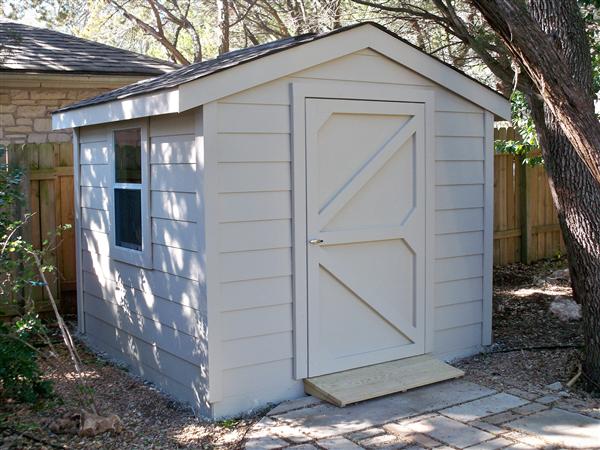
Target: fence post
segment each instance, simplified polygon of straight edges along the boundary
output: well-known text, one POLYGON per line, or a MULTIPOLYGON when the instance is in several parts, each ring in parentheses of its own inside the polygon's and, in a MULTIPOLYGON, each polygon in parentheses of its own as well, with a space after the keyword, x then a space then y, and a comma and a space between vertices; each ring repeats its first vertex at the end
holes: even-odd
POLYGON ((519 157, 516 161, 516 163, 521 165, 521 176, 519 182, 519 197, 521 225, 520 250, 521 258, 521 262, 527 264, 531 264, 531 254, 530 249, 532 238, 532 230, 530 213, 531 211, 531 197, 529 193, 528 179, 528 175, 530 171, 528 166, 523 163, 523 157, 519 157))

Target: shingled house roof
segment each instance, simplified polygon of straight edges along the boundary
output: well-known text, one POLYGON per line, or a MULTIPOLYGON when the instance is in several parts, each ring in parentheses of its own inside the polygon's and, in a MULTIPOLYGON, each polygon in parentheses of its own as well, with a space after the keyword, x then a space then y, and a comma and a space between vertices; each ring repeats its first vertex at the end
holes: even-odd
MULTIPOLYGON (((415 46, 379 24, 371 22, 363 22, 343 27, 329 32, 319 34, 311 33, 283 39, 264 44, 229 52, 214 59, 189 65, 157 77, 143 80, 67 106, 55 111, 57 113, 108 102, 169 89, 260 58, 310 42, 322 39, 332 35, 365 25, 372 25, 399 40, 421 51, 415 46)), ((435 59, 466 77, 495 93, 497 92, 450 65, 436 58, 435 59)))
POLYGON ((0 21, 0 72, 53 73, 70 74, 161 75, 172 70, 178 66, 171 63, 132 52, 47 29, 34 27, 10 21, 0 21))

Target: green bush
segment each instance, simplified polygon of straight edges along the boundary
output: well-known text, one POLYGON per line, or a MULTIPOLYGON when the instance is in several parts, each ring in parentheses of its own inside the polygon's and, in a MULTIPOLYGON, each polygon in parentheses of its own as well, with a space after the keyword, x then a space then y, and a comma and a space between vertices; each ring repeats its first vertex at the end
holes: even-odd
POLYGON ((21 318, 12 324, 0 323, 0 378, 1 392, 4 397, 11 398, 19 401, 33 403, 40 399, 49 397, 52 393, 52 386, 50 382, 41 378, 42 374, 38 364, 38 352, 34 345, 35 337, 44 331, 44 327, 38 317, 29 315, 21 318))

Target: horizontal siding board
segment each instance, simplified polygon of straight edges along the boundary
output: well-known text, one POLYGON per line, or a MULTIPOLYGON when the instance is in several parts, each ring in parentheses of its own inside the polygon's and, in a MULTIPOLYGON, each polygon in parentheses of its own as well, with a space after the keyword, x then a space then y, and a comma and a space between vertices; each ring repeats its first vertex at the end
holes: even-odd
POLYGON ((447 89, 440 86, 435 87, 435 95, 436 111, 445 112, 460 112, 483 113, 482 108, 471 102, 455 94, 447 89))
POLYGON ((105 125, 98 125, 94 126, 80 127, 79 140, 80 144, 95 142, 106 142, 107 138, 107 129, 105 125))
POLYGON ((270 390, 278 386, 283 386, 287 387, 291 384, 302 383, 301 380, 296 381, 292 379, 291 375, 293 371, 293 359, 288 358, 281 360, 257 365, 231 369, 223 371, 223 381, 225 398, 251 394, 270 390))
POLYGON ((80 186, 101 187, 109 187, 111 178, 110 169, 110 165, 82 165, 80 168, 80 186))
POLYGON ((232 252, 248 250, 270 249, 275 248, 291 247, 291 230, 292 226, 290 220, 286 219, 282 220, 270 220, 247 222, 233 222, 220 224, 219 229, 219 250, 222 252, 232 252))
POLYGON ((108 153, 108 147, 106 142, 93 142, 95 143, 80 144, 80 164, 84 165, 97 164, 109 164, 108 153))
POLYGON ((436 161, 484 161, 484 142, 483 138, 477 137, 438 137, 436 140, 436 161))
POLYGON ((167 136, 186 135, 195 134, 195 110, 182 113, 176 114, 168 114, 157 116, 150 116, 150 122, 149 133, 150 137, 167 136))
POLYGON ((272 105, 246 104, 220 103, 217 109, 217 126, 218 132, 225 133, 290 133, 290 111, 288 106, 272 105))
POLYGON ((85 292, 84 294, 85 312, 114 326, 133 336, 153 344, 195 365, 199 365, 206 360, 205 348, 201 340, 162 325, 158 322, 133 313, 121 307, 85 292))
POLYGON ((291 192, 287 191, 280 191, 278 192, 231 193, 218 195, 218 217, 221 223, 232 222, 266 220, 287 219, 291 219, 291 192))
POLYGON ((219 163, 217 167, 219 183, 218 188, 220 193, 235 192, 272 191, 282 191, 291 189, 291 180, 290 163, 284 162, 259 163, 219 163))
POLYGON ((222 313, 220 322, 221 332, 221 336, 223 340, 239 339, 262 335, 292 331, 292 307, 288 304, 259 308, 255 308, 222 313))
POLYGON ((85 314, 87 343, 93 348, 99 350, 126 364, 132 372, 155 384, 159 388, 168 392, 176 398, 186 404, 193 403, 196 396, 193 391, 206 389, 206 379, 201 377, 201 372, 199 367, 123 331, 89 314, 85 314))
POLYGON ((452 258, 448 258, 435 261, 435 282, 439 282, 464 279, 482 276, 483 272, 483 255, 471 255, 452 258))
POLYGON ((448 112, 437 112, 435 117, 436 129, 436 136, 449 136, 472 137, 484 137, 484 122, 482 113, 448 112))
POLYGON ((110 256, 109 234, 103 232, 82 228, 81 233, 81 237, 82 249, 87 250, 94 253, 105 256, 110 256))
POLYGON ((443 330, 471 325, 482 322, 483 314, 482 300, 471 302, 451 305, 435 308, 435 330, 443 330))
POLYGON ((482 208, 484 205, 484 185, 457 185, 455 186, 436 186, 435 191, 436 196, 435 201, 436 210, 447 210, 473 208, 482 208))
POLYGON ((151 189, 154 191, 179 192, 185 192, 192 193, 197 191, 199 183, 199 177, 196 171, 196 164, 151 164, 151 189))
POLYGON ((435 237, 435 246, 436 258, 444 258, 468 255, 483 254, 483 231, 478 231, 476 232, 472 232, 464 233, 439 235, 435 237))
POLYGON ((221 311, 229 311, 242 309, 257 308, 280 304, 292 303, 292 277, 289 275, 278 277, 220 283, 221 311))
POLYGON ((474 278, 465 279, 436 283, 434 285, 434 290, 435 306, 439 307, 483 299, 483 280, 480 276, 474 278))
POLYGON ((480 184, 484 184, 484 167, 482 161, 439 161, 435 163, 436 179, 436 185, 457 185, 480 184))
POLYGON ((483 230, 483 208, 473 208, 471 209, 461 209, 436 211, 435 216, 435 228, 436 234, 457 233, 483 230))
POLYGON ((81 206, 86 208, 99 209, 108 211, 110 205, 109 200, 110 192, 109 188, 89 187, 80 187, 80 198, 81 206))
POLYGON ((156 137, 151 140, 151 147, 150 160, 151 164, 165 164, 196 163, 195 135, 183 135, 181 136, 174 136, 156 137))
POLYGON ((110 224, 109 215, 108 211, 95 209, 81 208, 81 226, 82 228, 96 231, 100 231, 104 233, 109 233, 110 228, 110 224))
POLYGON ((151 217, 184 221, 198 221, 200 214, 197 204, 196 194, 192 193, 174 192, 167 192, 153 191, 151 194, 151 217))
POLYGON ((198 282, 178 276, 155 270, 148 270, 117 261, 105 256, 83 251, 82 256, 82 269, 96 274, 105 279, 115 281, 124 286, 134 288, 192 308, 197 310, 205 316, 207 310, 205 290, 204 286, 198 282))
POLYGON ((292 332, 285 332, 241 339, 223 341, 221 345, 222 359, 222 365, 223 369, 229 369, 233 368, 260 364, 290 358, 292 357, 292 332))
POLYGON ((288 162, 291 160, 290 151, 290 136, 286 134, 227 134, 221 133, 217 135, 218 157, 218 162, 288 162))
POLYGON ((157 322, 183 333, 200 338, 207 336, 203 316, 194 309, 133 288, 127 287, 113 281, 102 278, 96 274, 85 271, 83 275, 83 291, 121 307, 126 310, 157 322))
POLYGON ((164 272, 194 280, 203 281, 204 275, 199 258, 198 253, 196 252, 169 247, 163 245, 153 244, 153 268, 164 272))
POLYGON ((480 323, 476 324, 439 331, 436 331, 434 335, 434 343, 435 353, 438 354, 448 353, 476 347, 481 345, 482 327, 480 323))
POLYGON ((221 281, 237 281, 251 279, 267 278, 292 274, 291 265, 291 249, 286 248, 282 249, 277 249, 263 250, 229 253, 224 253, 220 255, 220 267, 221 281))
POLYGON ((199 237, 198 228, 196 224, 192 222, 179 221, 156 218, 152 218, 152 242, 158 244, 190 251, 198 251, 199 247, 199 237))

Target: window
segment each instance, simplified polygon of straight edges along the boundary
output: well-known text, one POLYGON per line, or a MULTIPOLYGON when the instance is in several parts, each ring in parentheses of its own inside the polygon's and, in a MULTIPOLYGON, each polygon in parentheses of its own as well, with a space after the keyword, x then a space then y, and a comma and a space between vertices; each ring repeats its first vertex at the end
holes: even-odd
POLYGON ((146 133, 143 127, 134 127, 125 129, 115 129, 111 131, 113 180, 112 189, 112 220, 111 253, 115 259, 146 267, 150 266, 149 217, 147 209, 148 177, 147 163, 148 159, 147 152, 146 133))

